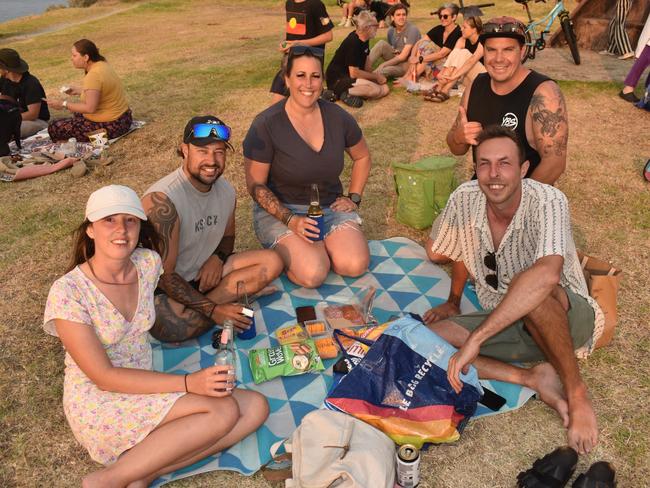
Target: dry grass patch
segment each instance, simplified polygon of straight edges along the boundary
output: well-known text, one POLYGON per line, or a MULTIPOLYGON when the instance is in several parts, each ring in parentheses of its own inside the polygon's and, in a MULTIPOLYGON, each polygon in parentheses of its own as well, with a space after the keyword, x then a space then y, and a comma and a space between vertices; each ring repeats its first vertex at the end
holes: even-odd
MULTIPOLYGON (((181 163, 174 151, 187 118, 198 113, 214 113, 233 126, 235 153, 230 156, 226 176, 239 192, 237 249, 258 247, 252 231, 251 202, 245 191, 241 143, 253 117, 269 104, 268 87, 280 61, 275 47, 283 25, 282 1, 260 0, 227 5, 209 0, 160 0, 143 3, 128 11, 10 45, 19 50, 51 93, 61 84, 80 79, 69 63, 69 46, 84 35, 96 41, 125 82, 136 117, 147 119, 148 125, 110 148, 117 162, 76 181, 66 172, 22 183, 0 185, 0 352, 0 486, 76 486, 83 475, 97 467, 72 437, 61 410, 63 355, 59 341, 43 334, 40 321, 50 284, 64 272, 70 248, 69 233, 79 223, 88 194, 107 183, 127 184, 140 192, 181 163)), ((647 320, 650 310, 650 285, 646 267, 650 256, 650 191, 640 177, 641 166, 650 155, 650 117, 616 98, 617 84, 562 83, 569 109, 571 130, 568 168, 558 185, 569 197, 577 239, 588 252, 613 261, 626 271, 619 298, 620 324, 614 344, 581 364, 592 393, 601 428, 601 442, 595 453, 581 459, 581 470, 597 459, 613 460, 619 470, 620 486, 642 486, 650 473, 648 397, 650 392, 650 343, 647 320)), ((473 422, 457 445, 435 447, 423 456, 421 487, 512 487, 517 473, 538 457, 564 442, 564 430, 556 416, 540 402, 530 402, 518 411, 473 422)), ((457 98, 443 104, 426 103, 416 96, 396 91, 387 98, 354 111, 372 151, 374 165, 361 210, 367 235, 374 239, 402 235, 423 243, 428 232, 411 229, 395 222, 391 163, 414 161, 432 154, 447 154, 444 137, 455 115, 457 98)), ((269 485, 259 476, 247 478, 231 473, 212 473, 176 483, 183 487, 224 486, 261 487, 269 485)), ((415 5, 412 18, 425 31, 431 26, 430 5, 415 5)), ((486 10, 487 16, 520 13, 516 3, 498 0, 498 6, 486 10)), ((349 30, 336 28, 334 46, 340 42, 349 30)), ((466 158, 459 158, 459 173, 467 174, 466 158)), ((340 15, 332 0, 327 5, 334 19, 340 15)), ((65 9, 50 14, 73 13, 65 9)))

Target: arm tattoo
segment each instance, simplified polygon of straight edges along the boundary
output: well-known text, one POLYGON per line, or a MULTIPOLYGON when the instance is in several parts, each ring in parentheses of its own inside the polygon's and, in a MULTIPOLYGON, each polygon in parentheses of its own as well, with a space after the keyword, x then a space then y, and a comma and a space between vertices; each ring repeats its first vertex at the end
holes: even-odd
POLYGON ((175 272, 170 273, 165 273, 160 277, 159 286, 169 297, 182 304, 198 312, 209 318, 216 304, 210 300, 201 293, 194 289, 188 282, 175 272))
POLYGON ((150 330, 151 335, 157 339, 164 342, 178 342, 197 337, 213 327, 214 323, 211 319, 194 310, 187 308, 179 313, 172 307, 168 296, 161 294, 155 296, 156 319, 154 325, 150 330))
POLYGON ((553 91, 554 97, 557 101, 557 109, 554 111, 548 108, 548 103, 552 98, 539 94, 534 94, 530 103, 530 107, 533 123, 538 125, 540 134, 537 138, 538 151, 547 153, 554 152, 556 156, 561 156, 565 154, 567 146, 568 132, 568 123, 565 104, 563 96, 557 85, 553 84, 553 91))
POLYGON ((164 263, 169 253, 170 241, 173 228, 178 219, 178 214, 170 199, 165 194, 151 193, 152 207, 148 216, 151 222, 154 226, 160 237, 161 256, 164 263))
POLYGON ((276 196, 266 185, 260 184, 256 184, 253 189, 253 198, 262 208, 282 222, 285 222, 291 214, 291 211, 282 205, 276 196))

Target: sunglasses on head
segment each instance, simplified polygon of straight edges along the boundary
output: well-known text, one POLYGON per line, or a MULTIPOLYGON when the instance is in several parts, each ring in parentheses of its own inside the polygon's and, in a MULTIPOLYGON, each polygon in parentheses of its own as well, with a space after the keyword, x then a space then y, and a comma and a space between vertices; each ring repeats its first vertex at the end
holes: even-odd
POLYGON ((516 23, 506 23, 502 24, 494 23, 488 23, 483 25, 483 33, 515 33, 524 36, 524 28, 522 24, 516 23))
POLYGON ((498 270, 495 253, 489 252, 484 258, 484 265, 490 270, 495 273, 486 275, 485 280, 487 284, 497 291, 498 287, 498 270))
POLYGON ((228 126, 222 124, 214 123, 201 123, 193 125, 192 132, 195 138, 206 138, 212 136, 216 137, 218 139, 226 142, 230 140, 231 130, 228 126))
POLYGON ((324 56, 324 51, 322 48, 304 45, 294 45, 289 50, 289 56, 293 57, 294 56, 300 56, 308 53, 316 57, 323 58, 324 56))

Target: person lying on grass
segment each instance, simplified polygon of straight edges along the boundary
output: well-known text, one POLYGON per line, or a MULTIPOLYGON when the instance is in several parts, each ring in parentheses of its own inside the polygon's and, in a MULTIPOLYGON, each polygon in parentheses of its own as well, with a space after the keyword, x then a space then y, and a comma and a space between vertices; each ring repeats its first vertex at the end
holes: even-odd
POLYGON ((169 374, 152 371, 152 350, 147 336, 155 317, 153 293, 162 270, 158 239, 135 192, 124 186, 110 185, 94 192, 87 202, 85 219, 75 233, 71 265, 67 274, 57 280, 50 289, 44 316, 44 328, 48 333, 59 337, 66 351, 63 405, 66 417, 75 437, 88 451, 92 459, 106 466, 85 476, 81 485, 88 488, 117 487, 144 488, 159 476, 184 467, 233 445, 256 430, 268 416, 268 403, 260 393, 239 390, 234 387, 234 376, 229 366, 214 366, 186 375, 169 374))
MULTIPOLYGON (((458 375, 472 364, 477 368, 480 377, 524 385, 536 391, 540 399, 556 410, 567 429, 568 444, 581 454, 593 450, 598 440, 597 422, 586 385, 581 377, 576 357, 589 355, 603 331, 604 316, 597 304, 589 295, 572 236, 569 211, 566 196, 554 187, 524 177, 528 168, 522 146, 513 130, 498 126, 490 126, 478 135, 475 168, 478 179, 462 184, 452 195, 432 231, 431 253, 443 255, 466 266, 475 283, 478 299, 484 311, 453 316, 440 320, 440 310, 435 308, 426 312, 423 318, 430 328, 460 350, 449 361, 448 378, 457 393, 463 388, 458 375), (512 363, 542 362, 530 368, 516 367, 512 363)), ((455 266, 452 272, 452 288, 459 284, 455 266)))

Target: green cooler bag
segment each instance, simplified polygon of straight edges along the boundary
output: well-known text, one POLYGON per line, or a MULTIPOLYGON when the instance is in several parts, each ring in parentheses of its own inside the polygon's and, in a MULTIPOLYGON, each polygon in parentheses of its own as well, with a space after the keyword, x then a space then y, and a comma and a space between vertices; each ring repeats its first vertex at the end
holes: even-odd
POLYGON ((455 158, 446 156, 433 156, 414 163, 393 163, 392 167, 398 196, 396 218, 399 222, 417 229, 423 229, 431 226, 434 219, 444 207, 450 195, 458 185, 454 171, 456 162, 455 158))

